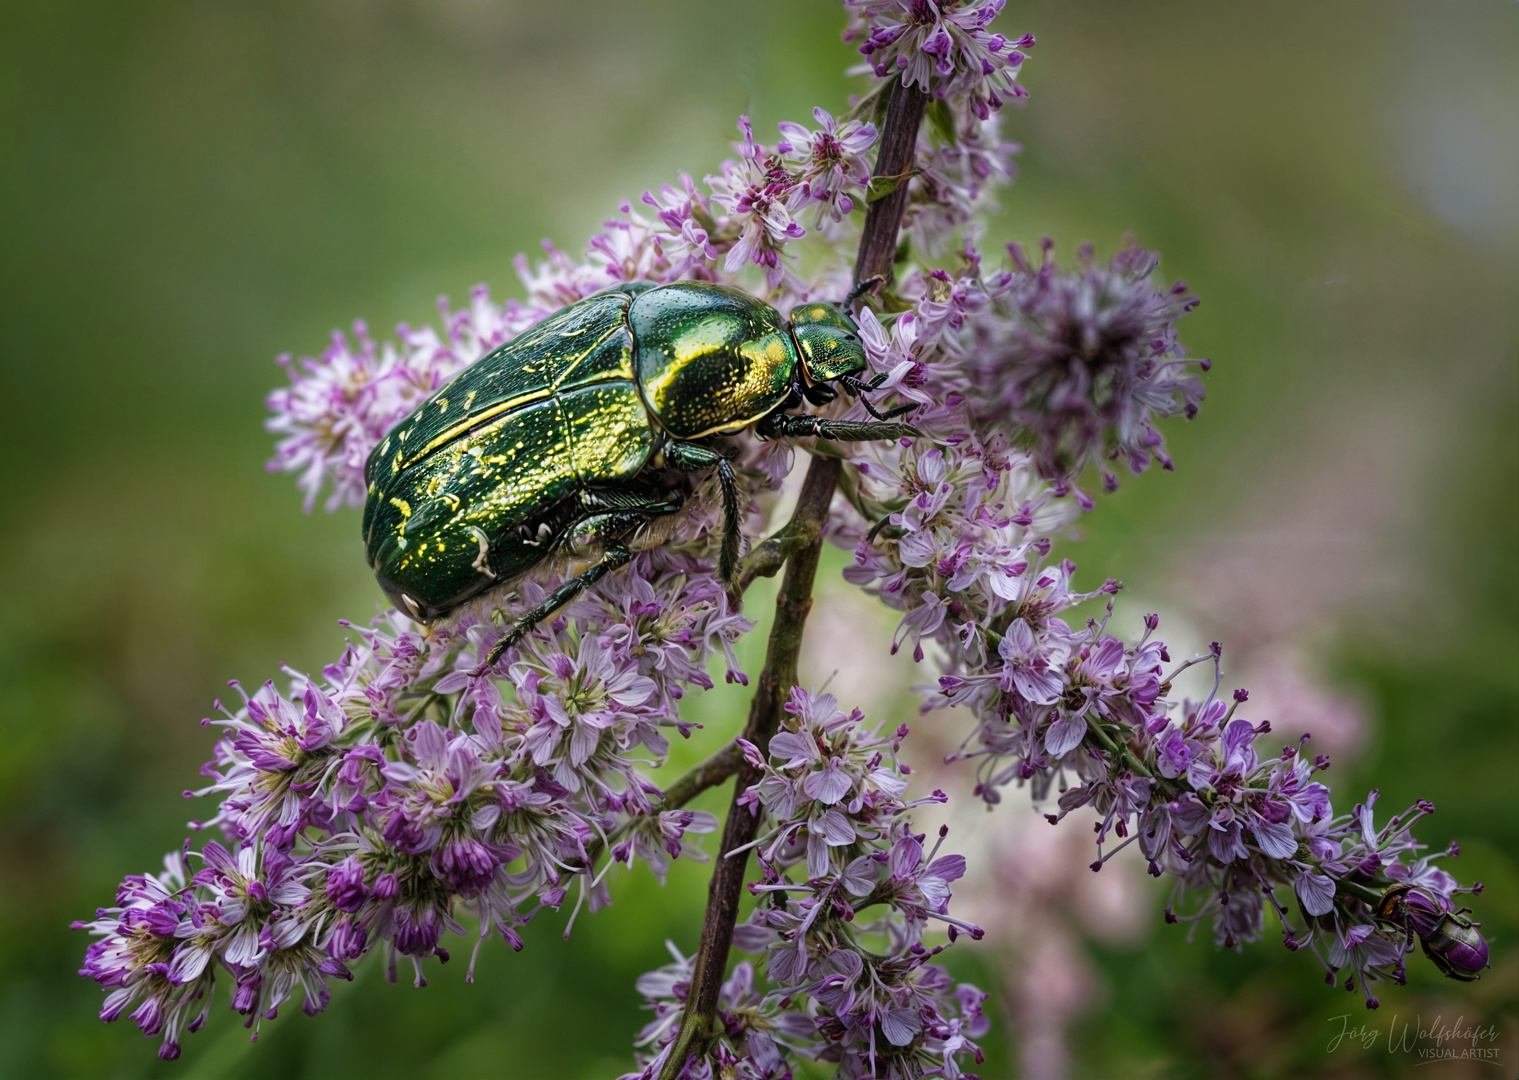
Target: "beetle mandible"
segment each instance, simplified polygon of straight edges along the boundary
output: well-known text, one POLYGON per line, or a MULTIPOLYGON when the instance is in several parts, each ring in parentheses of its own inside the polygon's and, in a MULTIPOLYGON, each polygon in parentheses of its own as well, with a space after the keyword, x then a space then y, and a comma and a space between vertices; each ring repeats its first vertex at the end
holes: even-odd
POLYGON ((726 582, 735 574, 741 541, 734 474, 718 440, 752 426, 761 437, 813 436, 850 441, 915 437, 917 430, 893 419, 913 406, 880 413, 864 398, 885 376, 862 382, 867 361, 849 307, 861 288, 842 304, 800 303, 787 321, 770 305, 734 287, 684 280, 665 285, 625 283, 567 306, 472 364, 427 399, 385 437, 368 457, 363 528, 369 564, 392 603, 417 622, 435 622, 487 589, 510 581, 555 555, 590 561, 519 618, 486 657, 482 671, 533 628, 608 573, 629 563, 635 549, 658 542, 645 527, 685 506, 692 473, 716 470, 724 504, 719 571, 726 582), (792 412, 803 404, 826 405, 838 396, 833 384, 863 399, 873 421, 845 421, 792 412))

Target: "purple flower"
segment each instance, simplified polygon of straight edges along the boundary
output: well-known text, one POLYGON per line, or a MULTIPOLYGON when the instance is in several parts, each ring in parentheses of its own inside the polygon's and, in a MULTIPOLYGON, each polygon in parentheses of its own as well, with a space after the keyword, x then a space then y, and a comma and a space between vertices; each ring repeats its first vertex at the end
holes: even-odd
MULTIPOLYGON (((328 979, 349 977, 349 966, 374 948, 418 962, 443 951, 442 935, 466 932, 455 915, 468 908, 484 939, 495 932, 520 949, 519 927, 543 907, 559 907, 576 877, 593 909, 610 901, 603 873, 591 881, 589 845, 601 833, 626 836, 617 858, 628 867, 641 858, 662 875, 674 857, 701 857, 691 838, 717 828, 709 813, 659 808, 660 792, 638 767, 667 749, 662 727, 682 727, 675 705, 686 690, 711 687, 707 660, 724 651, 751 625, 733 612, 701 546, 706 530, 686 550, 641 553, 637 572, 586 598, 519 648, 504 680, 472 677, 479 655, 499 631, 473 613, 448 628, 420 629, 390 612, 355 633, 358 639, 318 677, 297 676, 288 695, 268 683, 217 724, 224 729, 203 795, 222 800, 213 820, 233 843, 206 843, 200 869, 187 881, 177 859, 166 877, 127 879, 117 907, 84 926, 97 935, 82 971, 107 990, 106 1019, 129 1012, 173 1054, 182 1030, 202 1024, 218 972, 231 974, 233 1007, 259 1022, 297 994, 308 1013, 326 1007, 328 979)), ((532 604, 542 594, 534 584, 503 603, 532 604)))
POLYGON ((436 952, 442 929, 441 920, 434 909, 425 909, 417 913, 401 906, 395 914, 394 945, 399 953, 416 957, 431 956, 436 952))
MULTIPOLYGON (((1020 144, 1001 138, 999 113, 984 118, 952 99, 939 105, 943 114, 948 114, 950 138, 932 139, 927 130, 920 135, 917 156, 917 174, 909 182, 909 203, 904 220, 903 231, 928 255, 939 257, 964 241, 965 232, 974 229, 976 218, 997 209, 996 191, 1010 184, 1017 173, 1013 159, 1022 151, 1020 144)), ((932 293, 945 291, 934 288, 920 303, 919 311, 927 315, 941 300, 932 293)), ((962 285, 948 291, 957 308, 971 297, 962 285)), ((960 252, 968 263, 979 258, 967 244, 960 252)), ((941 269, 931 273, 948 277, 941 269)))
MULTIPOLYGON (((250 696, 244 695, 244 707, 236 713, 226 713, 226 719, 206 722, 226 728, 229 734, 216 745, 216 759, 205 771, 217 781, 196 794, 224 793, 219 813, 206 825, 219 825, 241 840, 263 836, 278 846, 287 846, 299 828, 321 811, 320 799, 312 797, 318 778, 326 773, 333 753, 332 742, 348 724, 347 718, 332 697, 308 680, 299 696, 300 703, 282 697, 270 682, 250 696)), ((235 682, 230 684, 242 694, 241 687, 235 682)))
MULTIPOLYGON (((1233 949, 1260 936, 1271 904, 1292 948, 1306 948, 1350 986, 1401 978, 1413 938, 1446 976, 1475 979, 1489 959, 1486 940, 1453 898, 1464 890, 1412 834, 1426 801, 1377 826, 1375 797, 1338 816, 1305 745, 1262 753, 1270 722, 1245 692, 1218 697, 1220 649, 1176 664, 1150 618, 1138 642, 1109 631, 1119 582, 1081 593, 1053 540, 1093 499, 1075 486, 1089 463, 1116 487, 1116 463, 1169 466, 1157 419, 1196 411, 1203 389, 1175 325, 1197 302, 1185 286, 1154 288, 1155 257, 1137 247, 1060 272, 1047 245, 1037 267, 1015 246, 1010 267, 982 266, 977 220, 1012 178, 1016 147, 997 125, 1032 37, 1011 41, 989 28, 1003 0, 848 0, 850 31, 877 76, 923 89, 933 98, 909 168, 885 184, 907 185, 901 258, 858 316, 869 381, 816 408, 833 420, 862 421, 905 408, 922 439, 850 444, 827 534, 854 554, 845 576, 900 614, 893 645, 934 668, 925 706, 967 709, 973 722, 957 757, 975 760, 976 793, 991 806, 1012 786, 1058 802, 1054 822, 1081 806, 1097 812, 1095 869, 1136 839, 1154 875, 1172 878, 1169 921, 1211 922, 1216 943, 1233 949), (1190 665, 1212 662, 1216 686, 1201 702, 1176 701, 1173 682, 1190 665), (1071 609, 1102 597, 1107 609, 1085 618, 1071 609)), ((661 880, 674 858, 705 858, 694 839, 718 828, 712 814, 679 808, 649 773, 698 724, 680 713, 686 693, 711 687, 718 653, 740 683, 734 643, 750 628, 713 569, 723 525, 716 480, 707 477, 626 568, 584 592, 484 673, 478 666, 511 621, 546 597, 564 567, 547 562, 428 627, 385 611, 318 675, 293 674, 287 691, 267 683, 224 716, 204 790, 223 840, 166 860, 164 874, 126 878, 113 906, 98 911, 82 972, 105 990, 104 1020, 128 1014, 174 1058, 183 1032, 203 1026, 218 977, 231 978, 231 1003, 255 1028, 297 994, 309 1014, 326 1008, 329 982, 374 949, 390 964, 447 955, 445 933, 525 944, 518 930, 540 910, 611 903, 611 867, 644 861, 661 880)), ((913 810, 946 794, 908 795, 909 770, 896 756, 908 729, 873 726, 828 695, 790 687, 785 719, 765 749, 739 740, 749 777, 741 809, 760 817, 754 892, 764 898, 733 940, 750 953, 722 988, 715 1028, 682 1077, 783 1078, 801 1058, 832 1064, 840 1077, 961 1076, 987 1026, 979 989, 953 982, 933 957, 977 927, 950 912, 965 862, 913 830, 913 810)), ((482 286, 459 311, 440 300, 440 323, 377 341, 360 322, 316 358, 282 359, 289 384, 268 396, 275 471, 294 473, 308 511, 325 491, 329 510, 363 501, 365 459, 393 426, 466 365, 568 304, 626 282, 700 280, 754 290, 784 313, 805 300, 849 295, 851 233, 868 191, 881 82, 841 117, 814 109, 815 129, 786 121, 774 148, 758 144, 745 117, 735 157, 700 185, 687 176, 617 207, 576 257, 546 242, 538 260, 516 259, 523 298, 496 305, 482 286)), ((747 494, 745 534, 758 535, 795 460, 792 445, 740 432, 724 437, 747 494)), ((642 1077, 661 1073, 691 989, 692 962, 671 947, 674 963, 638 980, 655 1017, 640 1036, 642 1077)))
POLYGON ((765 774, 747 794, 774 816, 774 828, 759 840, 761 861, 778 866, 789 865, 804 857, 810 878, 823 878, 835 870, 836 851, 863 837, 874 837, 905 805, 900 799, 907 786, 904 772, 894 759, 894 738, 866 728, 858 710, 845 715, 830 694, 813 695, 793 687, 786 726, 771 739, 765 774))
MULTIPOLYGON (((1001 683, 1003 691, 1014 691, 1032 705, 1050 705, 1059 700, 1064 687, 1064 681, 1058 672, 1064 661, 1067 650, 1061 639, 1037 641, 1026 619, 1016 619, 1008 628, 998 649, 1003 661, 1001 683)), ((1066 750, 1050 750, 1058 756, 1066 750)))
POLYGON ((469 308, 452 312, 445 298, 438 301, 446 331, 443 337, 431 329, 398 328, 399 343, 377 344, 362 321, 354 323, 352 340, 335 331, 329 348, 317 358, 282 356, 279 361, 290 380, 289 386, 272 392, 265 401, 272 415, 265 426, 280 438, 269 470, 296 473, 308 512, 328 481, 333 485, 326 509, 361 505, 366 487, 362 473, 369 454, 395 424, 463 367, 527 326, 513 326, 503 309, 491 303, 483 286, 473 291, 469 308))
POLYGON ((854 202, 848 191, 863 192, 870 179, 871 169, 868 152, 876 141, 877 131, 872 124, 854 119, 839 125, 831 114, 819 107, 812 112, 820 128, 814 132, 789 120, 778 124, 782 139, 776 151, 801 169, 801 176, 792 198, 792 212, 815 205, 835 223, 851 212, 854 202))
POLYGON ((864 36, 860 50, 879 78, 899 75, 904 83, 917 86, 939 98, 953 95, 967 100, 978 115, 984 118, 1010 98, 1026 94, 1014 81, 1027 49, 1035 43, 1031 35, 1012 42, 986 28, 1004 6, 1002 0, 971 4, 955 0, 845 0, 853 18, 845 39, 864 36))
POLYGON ((658 197, 646 191, 642 200, 655 209, 657 217, 666 232, 659 247, 671 266, 660 277, 664 280, 677 280, 718 258, 719 252, 711 242, 710 235, 703 221, 712 221, 710 208, 704 195, 698 191, 689 176, 681 174, 678 188, 662 184, 658 197))
MULTIPOLYGON (((1197 305, 1196 297, 1181 283, 1162 293, 1149 283, 1159 258, 1138 247, 1121 250, 1107 267, 1094 265, 1090 248, 1082 248, 1077 271, 1059 273, 1047 241, 1041 266, 1031 265, 1020 247, 1011 248, 1017 273, 1003 288, 994 305, 999 317, 978 320, 970 406, 979 423, 1002 427, 1027 440, 1042 472, 1052 478, 1073 478, 1090 462, 1124 459, 1136 475, 1155 460, 1172 467, 1152 419, 1182 412, 1194 415, 1204 393, 1200 382, 1191 370, 1195 364, 1206 370, 1207 361, 1190 361, 1176 339, 1175 322, 1197 305)), ((1104 485, 1117 486, 1116 475, 1103 463, 1104 485)))
MULTIPOLYGON (((690 1059, 682 1075, 693 1077, 731 1076, 739 1080, 769 1080, 791 1075, 785 1063, 798 1046, 799 1038, 811 1034, 811 1023, 798 1012, 783 1012, 783 1006, 758 991, 753 963, 741 960, 720 989, 718 1005, 722 1024, 717 1042, 705 1050, 706 1057, 690 1059)), ((675 962, 640 976, 636 987, 646 1000, 645 1007, 655 1015, 638 1035, 634 1045, 656 1051, 639 1053, 640 1072, 626 1074, 618 1080, 652 1080, 660 1074, 680 1025, 692 977, 692 961, 669 942, 665 944, 675 962)))
POLYGON ((364 872, 357 856, 351 855, 329 869, 324 889, 325 895, 335 909, 350 913, 359 910, 368 894, 364 879, 364 872))
POLYGON ((750 261, 763 267, 771 287, 796 280, 780 258, 786 244, 805 235, 805 229, 793 219, 789 206, 796 200, 799 186, 796 178, 785 169, 780 159, 754 142, 752 128, 747 117, 740 117, 739 128, 743 138, 737 148, 740 160, 724 162, 722 174, 707 177, 712 202, 724 210, 731 224, 737 231, 737 239, 728 250, 723 266, 724 273, 736 274, 750 261))
POLYGON ((662 884, 672 859, 684 857, 695 861, 706 861, 707 857, 688 837, 705 835, 717 831, 719 823, 715 815, 705 811, 671 810, 641 817, 635 820, 630 838, 614 849, 614 859, 631 867, 634 857, 642 858, 662 884))
POLYGON ((951 943, 960 932, 979 939, 982 930, 950 913, 951 887, 966 871, 963 857, 938 854, 947 830, 926 854, 922 836, 912 831, 910 813, 915 806, 944 800, 942 791, 918 800, 906 800, 906 772, 894 759, 907 727, 886 734, 867 728, 859 711, 845 715, 831 696, 794 688, 783 729, 770 740, 768 759, 746 743, 745 757, 764 768, 760 781, 748 790, 749 801, 768 810, 774 826, 755 841, 763 877, 749 888, 767 897, 734 939, 742 948, 765 952, 765 976, 772 989, 764 1000, 791 1010, 770 1020, 771 1027, 791 1037, 783 1046, 802 1056, 842 1062, 847 1075, 924 1075, 929 1068, 957 1076, 962 1058, 980 1054, 971 1038, 985 1030, 980 991, 964 987, 955 994, 944 970, 927 962, 945 946, 928 947, 922 942, 930 920, 947 927, 951 943), (860 935, 887 942, 885 954, 864 951, 860 935))
POLYGON ((501 855, 490 846, 475 837, 465 836, 441 844, 433 858, 434 872, 444 879, 455 893, 466 896, 478 893, 490 886, 502 861, 501 855))
POLYGON ((1335 893, 1334 881, 1326 875, 1308 868, 1303 870, 1294 883, 1294 890, 1305 912, 1310 916, 1326 915, 1333 910, 1335 893))

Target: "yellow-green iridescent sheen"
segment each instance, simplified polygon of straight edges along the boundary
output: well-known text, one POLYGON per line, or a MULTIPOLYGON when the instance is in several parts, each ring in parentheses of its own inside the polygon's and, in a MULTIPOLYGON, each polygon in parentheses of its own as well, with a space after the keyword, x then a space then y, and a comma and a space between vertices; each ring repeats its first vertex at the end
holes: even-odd
POLYGON ((857 326, 851 317, 837 305, 816 303, 797 306, 791 313, 792 330, 801 356, 802 369, 809 384, 828 382, 845 375, 857 375, 866 371, 867 365, 857 326))
POLYGON ((710 283, 682 282, 645 291, 633 301, 627 316, 635 341, 635 363, 639 385, 649 412, 668 433, 678 439, 695 439, 714 434, 739 430, 773 411, 792 390, 799 359, 786 322, 773 307, 739 290, 710 283))
POLYGON ((631 282, 571 305, 476 362, 428 399, 381 442, 368 461, 364 531, 369 562, 392 601, 415 617, 430 621, 499 581, 510 580, 538 563, 592 519, 614 491, 667 507, 659 478, 640 478, 665 435, 684 441, 737 431, 775 411, 793 393, 801 369, 813 383, 865 368, 853 322, 834 305, 803 305, 788 324, 773 307, 737 289, 704 282, 631 282), (808 334, 800 353, 793 323, 808 334))
POLYGON ((457 437, 497 416, 545 398, 560 389, 611 379, 633 380, 633 373, 625 320, 630 297, 620 294, 601 294, 561 310, 471 365, 426 401, 390 433, 371 457, 370 470, 384 461, 395 474, 457 437))
POLYGON ((576 389, 565 396, 566 438, 578 477, 601 481, 631 477, 645 464, 652 449, 653 437, 645 407, 630 381, 576 389))
POLYGON ((421 407, 377 449, 370 462, 372 481, 364 518, 369 561, 394 601, 423 618, 434 618, 496 582, 516 576, 541 561, 564 526, 555 510, 574 514, 573 497, 589 484, 616 484, 637 475, 653 451, 653 432, 633 380, 631 340, 626 328, 627 295, 602 295, 567 308, 468 368, 421 407))

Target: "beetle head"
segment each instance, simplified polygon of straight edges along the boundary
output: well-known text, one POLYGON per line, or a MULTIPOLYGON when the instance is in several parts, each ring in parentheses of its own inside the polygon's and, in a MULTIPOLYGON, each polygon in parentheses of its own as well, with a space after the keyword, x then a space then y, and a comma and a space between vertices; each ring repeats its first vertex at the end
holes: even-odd
POLYGON ((791 329, 799 351, 806 382, 811 385, 832 381, 847 375, 857 375, 866 370, 867 364, 857 325, 844 307, 830 303, 810 302, 793 308, 791 316, 791 329))

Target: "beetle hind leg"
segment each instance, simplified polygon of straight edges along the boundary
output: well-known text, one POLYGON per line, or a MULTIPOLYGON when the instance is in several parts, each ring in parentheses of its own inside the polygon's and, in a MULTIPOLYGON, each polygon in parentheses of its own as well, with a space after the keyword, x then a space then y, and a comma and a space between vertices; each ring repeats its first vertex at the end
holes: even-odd
POLYGON ((493 646, 482 664, 471 673, 476 677, 482 677, 490 671, 505 653, 541 623, 548 619, 611 571, 621 568, 631 561, 633 556, 630 549, 620 541, 607 542, 602 561, 561 583, 540 603, 520 616, 513 625, 493 646))
MULTIPOLYGON (((611 572, 626 566, 633 558, 633 552, 624 539, 657 517, 679 511, 684 500, 647 499, 593 512, 571 528, 561 543, 568 547, 587 542, 599 542, 603 548, 600 561, 562 582, 539 604, 520 615, 513 625, 493 646, 482 664, 471 673, 477 678, 486 675, 508 650, 520 642, 525 636, 611 572)), ((595 504, 624 502, 613 493, 587 493, 583 498, 595 504)))

